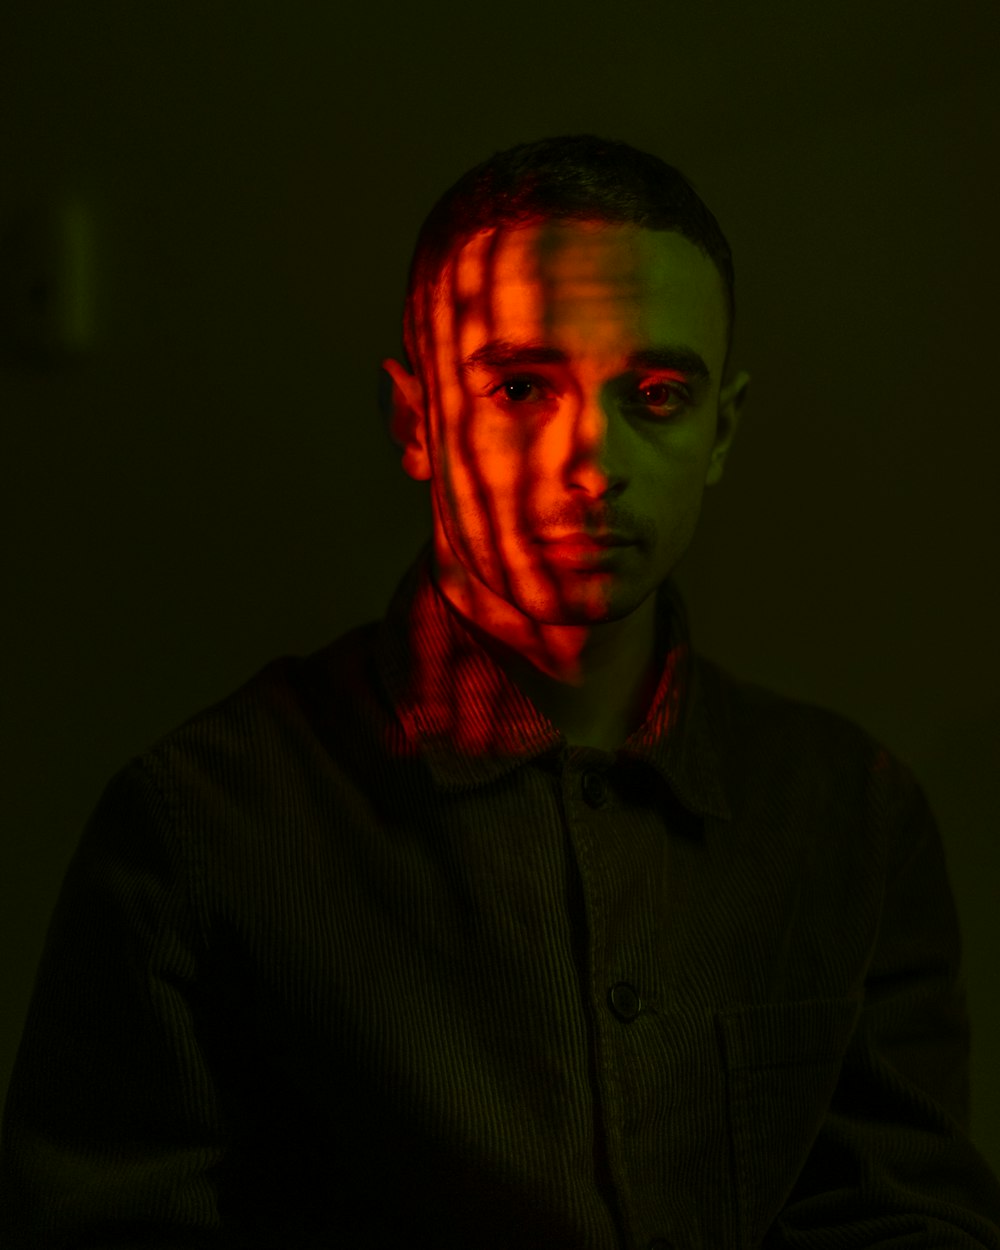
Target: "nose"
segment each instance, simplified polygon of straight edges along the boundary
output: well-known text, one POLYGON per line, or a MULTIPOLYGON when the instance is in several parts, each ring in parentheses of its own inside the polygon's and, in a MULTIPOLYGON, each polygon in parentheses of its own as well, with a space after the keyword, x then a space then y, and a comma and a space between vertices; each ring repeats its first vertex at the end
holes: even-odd
POLYGON ((579 397, 569 422, 566 470, 567 483, 569 487, 595 498, 600 498, 624 485, 624 472, 618 467, 612 440, 613 423, 610 397, 601 389, 594 388, 579 397))

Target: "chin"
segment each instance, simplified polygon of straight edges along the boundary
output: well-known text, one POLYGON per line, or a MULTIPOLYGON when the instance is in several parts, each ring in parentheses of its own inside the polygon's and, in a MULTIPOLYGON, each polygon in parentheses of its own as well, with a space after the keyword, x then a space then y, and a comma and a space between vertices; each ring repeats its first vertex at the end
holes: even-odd
POLYGON ((537 581, 516 588, 515 605, 524 615, 538 624, 556 626, 588 626, 608 623, 625 618, 638 608, 648 595, 644 592, 607 574, 577 574, 571 580, 564 578, 554 584, 550 581, 537 581))

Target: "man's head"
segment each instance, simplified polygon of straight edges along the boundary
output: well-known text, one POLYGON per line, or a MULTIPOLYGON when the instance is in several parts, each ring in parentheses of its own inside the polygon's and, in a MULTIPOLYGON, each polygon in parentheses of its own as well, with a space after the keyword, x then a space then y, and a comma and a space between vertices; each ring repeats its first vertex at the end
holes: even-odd
POLYGON ((421 229, 411 269, 403 332, 410 366, 384 362, 395 384, 393 435, 404 449, 403 467, 413 478, 431 480, 436 570, 441 584, 466 610, 474 603, 496 621, 514 614, 535 625, 590 626, 632 614, 668 575, 692 538, 704 486, 718 480, 749 379, 725 376, 733 323, 733 268, 728 246, 714 218, 681 175, 655 157, 587 135, 522 144, 467 173, 442 197, 421 229), (553 540, 575 533, 622 539, 620 545, 584 549, 553 540))
POLYGON ((403 317, 404 344, 411 368, 420 373, 423 339, 435 301, 447 297, 447 287, 440 283, 443 269, 462 244, 485 229, 526 225, 548 219, 598 221, 680 233, 713 260, 724 288, 728 329, 727 352, 732 338, 735 319, 734 267, 731 251, 718 222, 681 172, 658 158, 625 144, 585 134, 544 139, 513 146, 470 170, 439 198, 421 226, 412 257, 403 317))

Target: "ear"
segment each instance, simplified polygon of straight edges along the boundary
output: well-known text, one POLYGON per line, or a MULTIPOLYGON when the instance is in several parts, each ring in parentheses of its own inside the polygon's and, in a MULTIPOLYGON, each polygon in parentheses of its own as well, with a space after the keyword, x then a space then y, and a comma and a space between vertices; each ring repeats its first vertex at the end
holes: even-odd
POLYGON ((404 471, 415 480, 429 480, 432 476, 427 437, 427 417, 423 388, 418 378, 396 359, 388 358, 382 361, 382 366, 391 381, 391 393, 389 405, 389 429, 392 439, 403 449, 402 464, 404 471))
POLYGON ((716 434, 706 478, 706 485, 714 485, 721 479, 727 453, 735 436, 744 403, 749 390, 750 378, 746 372, 739 372, 721 388, 718 403, 716 434))

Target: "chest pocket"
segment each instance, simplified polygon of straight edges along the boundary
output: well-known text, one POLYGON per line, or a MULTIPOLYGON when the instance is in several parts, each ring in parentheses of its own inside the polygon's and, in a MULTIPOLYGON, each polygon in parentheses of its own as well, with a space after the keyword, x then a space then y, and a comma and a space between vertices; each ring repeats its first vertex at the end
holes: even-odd
POLYGON ((843 1056, 862 1010, 860 995, 846 998, 797 1001, 760 1005, 717 1014, 726 1071, 727 1099, 742 1246, 757 1246, 783 1205, 804 1164, 825 1117, 839 1077, 843 1056))

